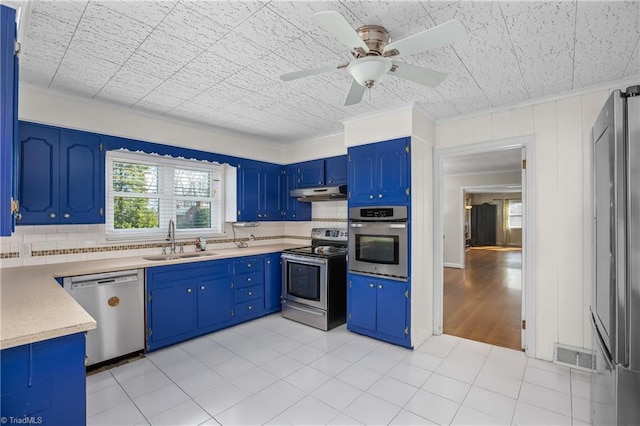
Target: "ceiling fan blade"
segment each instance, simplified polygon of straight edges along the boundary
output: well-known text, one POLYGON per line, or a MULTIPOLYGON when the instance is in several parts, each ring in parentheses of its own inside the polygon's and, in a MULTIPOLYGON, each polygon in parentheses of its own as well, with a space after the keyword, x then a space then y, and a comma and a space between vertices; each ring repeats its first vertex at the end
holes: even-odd
POLYGON ((393 56, 397 57, 410 55, 439 47, 459 41, 465 38, 467 34, 466 30, 460 21, 454 19, 431 28, 409 37, 390 43, 385 47, 384 52, 385 56, 393 56), (398 52, 395 56, 393 50, 398 52))
POLYGON ((369 52, 369 48, 354 29, 341 14, 335 11, 318 12, 315 15, 317 23, 334 36, 349 49, 354 49, 358 48, 362 49, 365 53, 369 52))
POLYGON ((359 103, 362 99, 364 95, 366 88, 358 83, 354 78, 345 101, 345 106, 353 105, 359 103))
POLYGON ((446 74, 436 71, 398 61, 393 61, 393 67, 388 73, 389 75, 409 80, 427 86, 434 87, 438 85, 446 78, 446 74))
POLYGON ((337 69, 343 67, 343 65, 329 65, 318 68, 303 70, 282 74, 279 78, 284 81, 289 81, 310 76, 316 75, 332 71, 337 69))

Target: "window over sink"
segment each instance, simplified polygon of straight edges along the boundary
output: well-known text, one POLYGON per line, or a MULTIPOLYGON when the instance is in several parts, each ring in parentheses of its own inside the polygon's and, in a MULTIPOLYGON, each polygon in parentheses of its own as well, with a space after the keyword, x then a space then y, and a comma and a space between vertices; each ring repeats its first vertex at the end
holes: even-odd
POLYGON ((107 239, 123 239, 134 238, 153 239, 166 237, 170 220, 174 220, 177 237, 189 237, 199 235, 217 236, 224 234, 224 206, 225 170, 222 164, 121 150, 107 152, 106 161, 106 188, 107 196, 106 209, 107 239))

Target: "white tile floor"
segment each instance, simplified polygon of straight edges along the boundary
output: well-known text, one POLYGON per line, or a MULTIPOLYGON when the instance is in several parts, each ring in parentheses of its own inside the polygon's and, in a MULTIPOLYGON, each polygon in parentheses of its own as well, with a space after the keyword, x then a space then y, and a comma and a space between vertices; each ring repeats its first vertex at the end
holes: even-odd
POLYGON ((415 425, 422 424, 486 425, 582 425, 590 423, 588 373, 525 357, 524 353, 445 335, 433 337, 414 351, 391 345, 349 332, 343 326, 326 333, 282 318, 276 314, 149 354, 146 358, 87 377, 87 425, 139 425, 332 424, 336 425, 367 424, 415 425))

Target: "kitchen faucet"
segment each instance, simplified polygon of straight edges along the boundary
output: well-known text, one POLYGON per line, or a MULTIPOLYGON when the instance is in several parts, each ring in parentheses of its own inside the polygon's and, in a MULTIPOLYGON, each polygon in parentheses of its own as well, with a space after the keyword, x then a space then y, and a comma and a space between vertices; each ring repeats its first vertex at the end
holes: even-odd
POLYGON ((168 235, 166 240, 171 242, 170 243, 170 252, 171 254, 175 254, 176 250, 175 237, 175 224, 173 220, 169 220, 169 228, 168 235))

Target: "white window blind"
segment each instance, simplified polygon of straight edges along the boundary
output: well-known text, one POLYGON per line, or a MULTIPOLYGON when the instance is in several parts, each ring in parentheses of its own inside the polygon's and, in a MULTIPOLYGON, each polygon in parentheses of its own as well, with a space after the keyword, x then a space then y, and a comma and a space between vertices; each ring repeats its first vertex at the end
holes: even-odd
POLYGON ((166 238, 170 220, 174 220, 177 237, 188 237, 200 235, 214 236, 224 234, 224 167, 219 164, 193 160, 179 159, 152 154, 134 153, 127 151, 108 151, 107 156, 107 200, 106 205, 107 239, 143 238, 150 239, 166 238))

